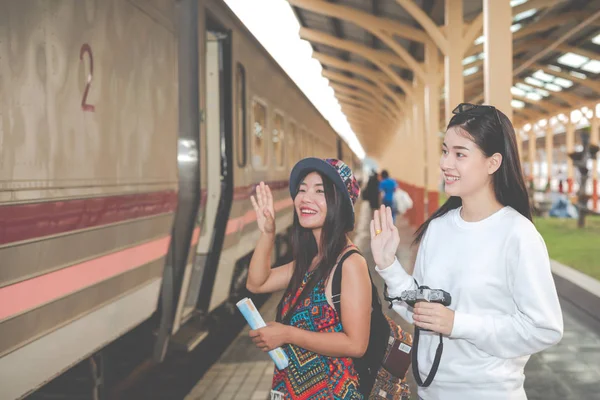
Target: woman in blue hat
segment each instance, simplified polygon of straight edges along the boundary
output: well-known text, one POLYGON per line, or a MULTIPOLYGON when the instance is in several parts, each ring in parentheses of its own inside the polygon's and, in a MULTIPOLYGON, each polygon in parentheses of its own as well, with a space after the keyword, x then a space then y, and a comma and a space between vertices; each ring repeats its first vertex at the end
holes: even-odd
POLYGON ((268 323, 267 327, 249 332, 255 344, 265 352, 281 346, 290 360, 288 367, 281 371, 275 370, 273 381, 273 390, 281 392, 286 399, 326 398, 331 399, 362 399, 353 358, 361 357, 367 349, 369 338, 371 303, 371 286, 366 260, 354 250, 348 235, 354 228, 354 208, 360 189, 349 167, 339 160, 331 159, 306 158, 297 163, 290 175, 290 193, 294 203, 294 219, 292 229, 293 262, 271 269, 271 257, 275 235, 273 199, 269 187, 261 182, 251 200, 257 216, 258 226, 261 233, 250 263, 247 287, 252 293, 269 293, 285 290, 277 311, 277 322, 268 323), (338 264, 344 264, 340 299, 331 299, 331 278, 338 264), (341 302, 343 325, 333 306, 337 301, 341 302))

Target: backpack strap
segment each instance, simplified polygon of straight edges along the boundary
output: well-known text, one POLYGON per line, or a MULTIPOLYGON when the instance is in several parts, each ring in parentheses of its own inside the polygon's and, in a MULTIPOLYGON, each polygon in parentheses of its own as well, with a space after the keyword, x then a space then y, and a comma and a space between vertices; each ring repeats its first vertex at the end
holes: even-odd
POLYGON ((341 322, 341 287, 342 271, 343 262, 353 254, 360 254, 359 250, 353 249, 344 254, 341 258, 338 263, 332 279, 332 302, 336 310, 341 322))

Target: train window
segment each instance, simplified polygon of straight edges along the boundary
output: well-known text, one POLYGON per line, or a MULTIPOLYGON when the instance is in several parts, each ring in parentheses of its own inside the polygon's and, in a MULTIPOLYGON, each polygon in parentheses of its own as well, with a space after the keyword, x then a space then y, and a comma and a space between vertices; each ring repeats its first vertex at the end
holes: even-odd
POLYGON ((237 122, 236 143, 237 163, 239 167, 244 167, 247 162, 247 155, 246 112, 246 93, 245 70, 241 64, 238 64, 236 71, 236 114, 237 122))
POLYGON ((286 141, 288 144, 288 150, 287 154, 288 162, 289 167, 292 168, 299 159, 298 152, 297 137, 296 130, 297 128, 295 123, 290 122, 289 126, 289 130, 286 141))
POLYGON ((254 99, 253 106, 253 126, 252 145, 253 149, 252 154, 252 165, 255 167, 263 167, 266 165, 267 157, 267 146, 265 142, 266 136, 266 121, 267 111, 266 106, 254 99))
POLYGON ((272 132, 272 138, 274 154, 275 165, 278 167, 283 167, 284 159, 284 118, 282 114, 276 112, 274 118, 274 124, 272 132))

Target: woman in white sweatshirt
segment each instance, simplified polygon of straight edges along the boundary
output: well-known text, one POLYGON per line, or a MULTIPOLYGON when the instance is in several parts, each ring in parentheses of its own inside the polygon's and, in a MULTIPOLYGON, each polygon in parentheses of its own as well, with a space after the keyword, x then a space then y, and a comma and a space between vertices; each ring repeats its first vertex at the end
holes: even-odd
POLYGON ((559 342, 563 331, 562 314, 551 272, 549 258, 545 244, 532 222, 531 211, 517 151, 515 132, 508 118, 492 106, 477 106, 463 103, 457 107, 446 131, 440 164, 445 180, 445 191, 450 196, 447 202, 418 229, 415 243, 420 243, 413 275, 407 274, 395 256, 400 239, 389 208, 381 207, 371 223, 371 245, 376 268, 387 284, 389 297, 400 297, 403 291, 417 289, 417 284, 444 290, 453 297, 449 307, 433 302, 417 302, 414 309, 398 299, 393 304, 393 309, 420 331, 417 359, 420 379, 424 380, 431 369, 439 342, 443 339, 443 352, 437 373, 429 387, 419 387, 419 398, 426 400, 498 400, 527 399, 524 389, 524 368, 530 356, 559 342))

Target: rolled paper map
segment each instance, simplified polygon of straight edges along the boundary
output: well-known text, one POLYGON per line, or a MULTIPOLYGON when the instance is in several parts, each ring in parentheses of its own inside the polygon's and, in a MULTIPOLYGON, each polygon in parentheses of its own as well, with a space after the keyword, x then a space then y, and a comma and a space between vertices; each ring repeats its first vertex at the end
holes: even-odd
MULTIPOLYGON (((238 308, 248 323, 251 329, 255 330, 267 326, 251 299, 245 297, 236 304, 238 308)), ((284 351, 279 347, 268 352, 278 369, 281 370, 288 366, 288 359, 284 351)))

